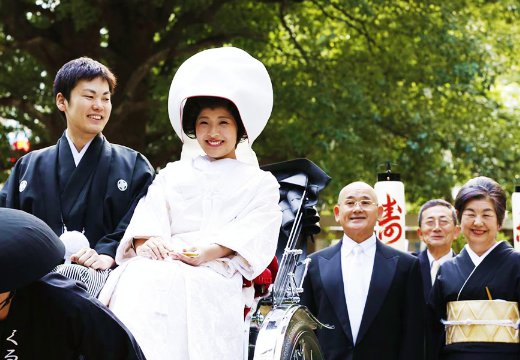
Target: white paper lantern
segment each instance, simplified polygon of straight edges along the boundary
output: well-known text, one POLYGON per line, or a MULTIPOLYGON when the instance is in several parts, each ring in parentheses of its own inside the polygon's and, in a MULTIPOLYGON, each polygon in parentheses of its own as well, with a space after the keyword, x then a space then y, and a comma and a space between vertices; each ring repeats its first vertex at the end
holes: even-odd
POLYGON ((383 214, 379 220, 376 232, 379 239, 384 243, 395 248, 406 252, 408 248, 408 242, 406 238, 405 216, 406 214, 404 184, 400 181, 399 174, 389 173, 378 174, 378 181, 374 186, 378 199, 379 206, 383 206, 383 214))
POLYGON ((516 186, 515 191, 512 195, 512 210, 513 232, 513 238, 514 246, 515 250, 520 251, 520 186, 516 186))

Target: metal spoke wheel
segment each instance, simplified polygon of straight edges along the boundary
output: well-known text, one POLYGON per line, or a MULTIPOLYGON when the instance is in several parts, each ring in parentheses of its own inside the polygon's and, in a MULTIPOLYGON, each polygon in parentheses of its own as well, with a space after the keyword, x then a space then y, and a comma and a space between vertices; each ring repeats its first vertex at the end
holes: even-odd
POLYGON ((249 349, 249 355, 254 350, 253 360, 323 360, 324 358, 316 336, 314 330, 321 328, 334 328, 318 321, 305 306, 293 304, 287 304, 271 309, 261 321, 261 327, 258 332, 258 325, 251 327, 249 349))
POLYGON ((297 312, 290 322, 284 339, 280 360, 322 360, 323 358, 319 344, 314 331, 304 319, 300 319, 297 312))

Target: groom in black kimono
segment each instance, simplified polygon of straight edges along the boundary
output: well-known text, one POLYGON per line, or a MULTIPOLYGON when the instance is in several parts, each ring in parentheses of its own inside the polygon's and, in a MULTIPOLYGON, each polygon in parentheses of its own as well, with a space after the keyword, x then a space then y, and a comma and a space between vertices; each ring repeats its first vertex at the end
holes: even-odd
POLYGON ((124 233, 138 201, 145 193, 154 176, 153 169, 145 157, 132 149, 109 143, 102 134, 111 114, 111 96, 116 85, 115 76, 106 66, 89 58, 83 57, 68 62, 58 72, 55 79, 53 89, 57 107, 66 119, 67 129, 55 145, 28 153, 15 164, 10 176, 0 194, 0 206, 19 209, 37 216, 49 225, 58 236, 66 232, 76 231, 78 235, 84 234, 90 246, 81 248, 71 256, 73 261, 88 268, 99 270, 109 269, 115 265, 114 257, 119 241, 124 233))

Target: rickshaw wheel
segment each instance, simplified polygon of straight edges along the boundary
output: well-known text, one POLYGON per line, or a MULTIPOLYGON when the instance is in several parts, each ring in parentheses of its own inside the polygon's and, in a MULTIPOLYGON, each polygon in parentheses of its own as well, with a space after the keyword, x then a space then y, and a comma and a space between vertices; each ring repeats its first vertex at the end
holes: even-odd
POLYGON ((312 328, 306 323, 293 318, 288 327, 284 340, 280 360, 322 360, 323 356, 316 336, 312 328))

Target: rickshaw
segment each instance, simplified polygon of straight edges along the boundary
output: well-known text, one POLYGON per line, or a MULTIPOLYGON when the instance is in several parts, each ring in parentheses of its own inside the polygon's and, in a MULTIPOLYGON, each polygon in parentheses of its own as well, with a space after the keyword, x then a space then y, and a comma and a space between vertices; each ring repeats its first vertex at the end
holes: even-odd
POLYGON ((246 346, 244 359, 253 360, 321 360, 323 356, 314 330, 324 327, 331 328, 329 325, 323 324, 304 306, 299 304, 299 295, 302 291, 303 280, 310 260, 306 259, 307 251, 307 241, 320 232, 319 217, 316 207, 319 192, 329 183, 330 177, 311 161, 306 159, 297 159, 264 166, 263 170, 270 171, 277 179, 280 185, 280 205, 283 215, 279 238, 277 254, 267 269, 251 283, 245 282, 245 286, 255 286, 255 301, 252 307, 246 310, 245 321, 249 340, 246 346))

